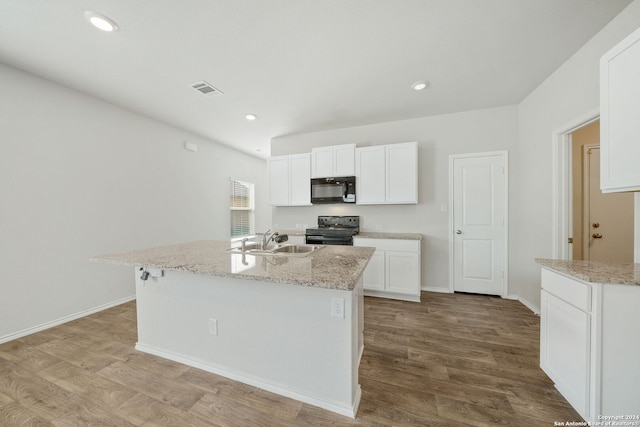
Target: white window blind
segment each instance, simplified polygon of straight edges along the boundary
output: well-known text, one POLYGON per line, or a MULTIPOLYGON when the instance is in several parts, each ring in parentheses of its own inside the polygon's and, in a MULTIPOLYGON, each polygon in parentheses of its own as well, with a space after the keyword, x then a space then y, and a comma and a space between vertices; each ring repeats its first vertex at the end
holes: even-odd
POLYGON ((229 180, 230 207, 230 233, 232 239, 254 235, 254 184, 231 179, 229 180))

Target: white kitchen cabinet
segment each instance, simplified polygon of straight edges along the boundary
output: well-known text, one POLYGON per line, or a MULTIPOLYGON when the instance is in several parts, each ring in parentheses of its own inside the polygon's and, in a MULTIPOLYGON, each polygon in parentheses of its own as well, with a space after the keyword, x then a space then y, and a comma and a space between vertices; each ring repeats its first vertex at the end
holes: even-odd
POLYGON ((601 186, 602 192, 640 191, 640 169, 637 164, 640 157, 640 119, 640 85, 637 80, 640 75, 640 29, 638 29, 608 52, 600 60, 600 108, 601 186))
POLYGON ((304 206, 311 205, 310 196, 310 153, 283 156, 271 157, 269 161, 270 184, 270 204, 276 206, 304 206))
POLYGON ((417 141, 405 143, 356 148, 356 195, 357 204, 416 204, 418 200, 418 158, 417 141))
POLYGON ((367 247, 375 247, 376 251, 366 267, 363 277, 365 295, 382 297, 412 301, 420 301, 420 240, 363 238, 355 236, 354 241, 354 246, 367 247))
POLYGON ((269 158, 270 188, 270 205, 289 205, 289 156, 279 156, 269 158))
POLYGON ((310 154, 305 154, 289 155, 290 180, 289 184, 290 192, 289 205, 307 205, 311 204, 310 182, 310 154))
MULTIPOLYGON (((414 250, 408 251, 385 251, 386 290, 393 293, 410 295, 420 297, 420 263, 419 242, 417 246, 418 252, 414 250)), ((415 248, 406 248, 410 250, 415 248)))
POLYGON ((355 144, 342 144, 344 145, 329 146, 312 148, 311 156, 312 168, 311 176, 314 178, 351 176, 355 176, 355 144))
MULTIPOLYGON (((371 290, 384 292, 385 288, 386 277, 385 272, 385 252, 377 250, 372 256, 363 274, 364 286, 366 290, 371 290)), ((356 244, 356 246, 361 246, 360 244, 356 244)))
POLYGON ((417 203, 418 173, 418 166, 417 145, 416 141, 407 143, 386 145, 386 203, 397 204, 412 204, 417 203))
POLYGON ((386 151, 385 146, 375 146, 371 147, 356 148, 356 204, 383 204, 386 200, 386 183, 385 172, 386 151))
MULTIPOLYGON (((640 401, 640 365, 637 361, 637 355, 640 350, 640 324, 636 321, 638 307, 640 303, 640 286, 608 284, 586 282, 546 269, 542 269, 541 282, 540 366, 554 382, 558 390, 585 420, 591 422, 602 421, 597 416, 610 416, 639 415, 640 401)), ((639 421, 637 418, 626 421, 639 421)))
MULTIPOLYGON (((590 306, 579 308, 544 289, 541 292, 541 325, 540 364, 542 368, 554 381, 558 389, 580 414, 588 413, 589 398, 588 375, 590 368, 591 351, 590 346, 592 323, 590 306), (588 312, 582 309, 588 307, 588 312), (572 349, 567 351, 562 349, 572 349)), ((550 273, 545 270, 543 281, 553 280, 558 283, 558 277, 545 277, 550 273)), ((577 282, 568 282, 584 288, 584 292, 590 292, 590 288, 577 282)), ((560 281, 570 281, 570 279, 560 276, 560 281)), ((574 298, 568 298, 575 304, 574 298)))

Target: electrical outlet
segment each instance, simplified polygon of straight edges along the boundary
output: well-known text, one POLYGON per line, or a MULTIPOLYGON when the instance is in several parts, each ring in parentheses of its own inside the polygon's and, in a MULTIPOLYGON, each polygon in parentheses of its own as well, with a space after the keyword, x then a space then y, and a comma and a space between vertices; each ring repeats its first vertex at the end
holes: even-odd
POLYGON ((217 319, 209 319, 209 333, 216 336, 218 335, 218 330, 217 319))
POLYGON ((345 315, 344 310, 344 299, 338 298, 333 298, 331 302, 331 313, 332 317, 339 318, 344 318, 345 315))
POLYGON ((377 231, 381 231, 383 228, 383 226, 379 224, 375 226, 375 228, 377 231))
POLYGON ((302 224, 296 224, 295 227, 296 229, 300 229, 302 226, 302 224))

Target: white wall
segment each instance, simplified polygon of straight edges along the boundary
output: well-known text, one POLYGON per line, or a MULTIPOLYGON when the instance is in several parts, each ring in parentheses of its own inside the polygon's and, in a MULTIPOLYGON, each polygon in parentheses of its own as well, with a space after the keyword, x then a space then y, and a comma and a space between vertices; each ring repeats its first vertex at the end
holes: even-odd
POLYGON ((158 245, 205 239, 227 239, 229 235, 228 180, 230 176, 256 183, 257 228, 265 228, 271 224, 271 210, 267 208, 266 162, 134 113, 0 64, 0 338, 1 342, 70 316, 130 298, 135 292, 132 269, 88 262, 90 256, 158 245), (195 153, 184 150, 183 141, 195 142, 200 150, 195 153))
POLYGON ((640 26, 640 0, 635 0, 524 100, 517 106, 453 114, 277 138, 272 140, 272 155, 308 152, 311 147, 347 143, 362 145, 390 143, 418 140, 420 149, 420 202, 417 206, 327 207, 273 207, 273 222, 281 228, 292 228, 301 223, 313 224, 318 214, 353 214, 362 216, 363 229, 373 231, 376 224, 382 224, 384 231, 410 231, 424 234, 422 286, 445 287, 448 281, 448 214, 440 212, 440 203, 447 203, 448 168, 447 159, 448 154, 508 149, 510 153, 510 209, 509 295, 517 297, 534 309, 540 308, 540 267, 535 263, 534 258, 548 258, 552 256, 552 132, 597 109, 599 105, 599 57, 640 26))
POLYGON ((533 258, 550 258, 552 254, 552 185, 551 181, 552 132, 599 108, 599 58, 608 50, 640 26, 640 0, 632 3, 526 98, 519 106, 518 120, 519 124, 518 146, 512 183, 516 189, 515 196, 511 236, 517 244, 512 246, 510 277, 511 286, 517 286, 516 293, 536 307, 540 307, 540 269, 533 258))
POLYGON ((293 229, 298 224, 316 224, 318 215, 360 215, 362 231, 375 231, 377 225, 382 225, 382 231, 393 232, 414 232, 424 234, 422 248, 422 287, 449 289, 449 235, 448 212, 441 212, 441 204, 448 205, 448 158, 450 154, 506 150, 513 151, 517 137, 517 106, 504 107, 392 122, 313 133, 273 138, 271 146, 271 155, 279 155, 308 152, 315 146, 355 143, 359 146, 376 145, 412 141, 418 141, 419 159, 419 205, 358 206, 346 205, 334 205, 303 207, 273 207, 273 226, 282 229, 293 229))

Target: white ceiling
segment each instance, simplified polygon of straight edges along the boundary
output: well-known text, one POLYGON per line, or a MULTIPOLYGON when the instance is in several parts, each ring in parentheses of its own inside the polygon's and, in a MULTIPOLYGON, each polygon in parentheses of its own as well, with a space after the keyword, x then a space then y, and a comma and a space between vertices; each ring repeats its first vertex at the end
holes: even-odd
POLYGON ((513 104, 518 103, 632 1, 623 0, 160 0, 0 0, 0 61, 194 133, 261 157, 268 156, 270 139, 280 135, 337 128, 513 104), (87 10, 102 12, 117 22, 121 30, 105 34, 89 25, 82 14, 87 10), (204 97, 189 86, 204 79, 225 94, 217 97, 204 97), (430 88, 418 93, 409 88, 412 82, 424 79, 430 81, 430 88), (247 112, 259 115, 255 122, 245 120, 247 112))

